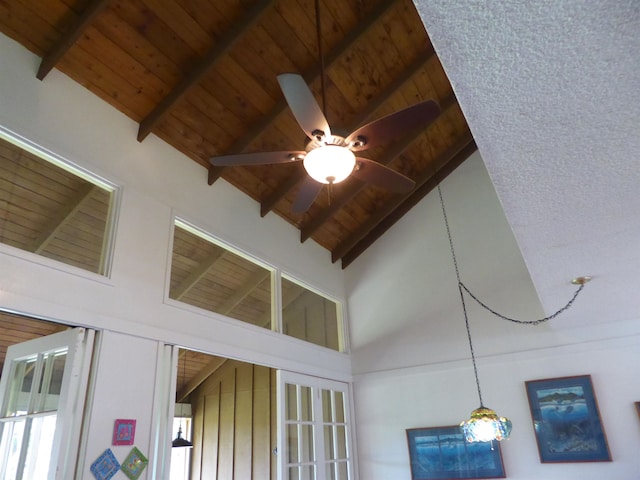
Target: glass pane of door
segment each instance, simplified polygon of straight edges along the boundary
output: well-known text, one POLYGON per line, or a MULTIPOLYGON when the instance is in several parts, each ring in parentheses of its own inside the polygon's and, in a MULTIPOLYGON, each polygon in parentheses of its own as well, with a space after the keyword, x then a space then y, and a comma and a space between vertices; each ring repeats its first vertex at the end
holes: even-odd
POLYGON ((0 385, 0 477, 7 480, 71 478, 77 455, 81 416, 89 369, 79 367, 89 360, 94 337, 92 331, 78 328, 11 346, 7 350, 0 385))
POLYGON ((350 451, 347 399, 347 385, 343 383, 280 371, 279 376, 279 434, 280 468, 283 480, 305 479, 314 480, 348 480, 353 478, 350 451))

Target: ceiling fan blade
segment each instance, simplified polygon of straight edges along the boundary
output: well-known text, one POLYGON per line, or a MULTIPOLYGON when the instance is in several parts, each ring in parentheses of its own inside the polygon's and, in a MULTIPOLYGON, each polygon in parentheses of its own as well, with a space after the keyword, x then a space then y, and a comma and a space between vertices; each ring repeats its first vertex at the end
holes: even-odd
POLYGON ((292 212, 297 214, 302 213, 308 210, 314 202, 322 188, 323 184, 316 181, 308 175, 302 184, 297 196, 292 206, 292 212))
POLYGON ((278 82, 286 100, 294 116, 301 127, 305 132, 309 138, 314 139, 316 134, 313 132, 321 132, 328 138, 331 134, 330 127, 321 109, 302 76, 290 73, 286 73, 278 75, 278 82))
POLYGON ((255 165, 280 164, 302 160, 307 152, 301 151, 278 151, 274 152, 245 153, 210 157, 209 162, 215 166, 232 166, 255 165))
POLYGON ((356 166, 352 173, 355 178, 377 186, 382 187, 394 192, 402 193, 406 193, 412 190, 415 186, 415 182, 411 179, 400 173, 372 160, 366 158, 356 157, 356 166))
POLYGON ((359 151, 385 144, 401 135, 421 126, 426 126, 438 117, 440 109, 437 103, 433 100, 429 100, 412 106, 389 115, 374 121, 359 128, 346 138, 347 143, 352 145, 350 148, 354 151, 359 151))

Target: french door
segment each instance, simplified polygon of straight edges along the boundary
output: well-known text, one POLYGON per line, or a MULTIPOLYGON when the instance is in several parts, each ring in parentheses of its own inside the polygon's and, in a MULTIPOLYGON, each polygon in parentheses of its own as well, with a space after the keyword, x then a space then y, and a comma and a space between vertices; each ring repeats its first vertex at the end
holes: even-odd
POLYGON ((350 429, 348 385, 344 383, 282 371, 278 371, 278 434, 279 478, 283 480, 350 480, 354 478, 353 472, 352 447, 350 429))
POLYGON ((81 328, 76 328, 8 347, 0 381, 0 478, 7 480, 39 479, 58 480, 73 478, 77 456, 83 410, 95 332, 81 328))

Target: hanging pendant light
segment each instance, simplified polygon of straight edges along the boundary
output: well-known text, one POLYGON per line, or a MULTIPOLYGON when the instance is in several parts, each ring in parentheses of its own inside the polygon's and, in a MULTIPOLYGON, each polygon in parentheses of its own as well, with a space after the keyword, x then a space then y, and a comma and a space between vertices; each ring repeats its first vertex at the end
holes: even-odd
POLYGON ((504 320, 523 325, 537 325, 550 320, 556 317, 571 307, 578 295, 583 289, 586 283, 591 280, 591 276, 578 276, 570 282, 579 286, 566 305, 551 315, 535 320, 520 320, 507 317, 493 310, 477 298, 463 283, 461 279, 454 248, 452 238, 440 185, 437 186, 438 192, 445 225, 458 284, 459 293, 464 315, 466 330, 470 349, 478 395, 480 403, 480 407, 472 411, 469 419, 461 422, 460 426, 467 442, 486 442, 495 440, 500 441, 508 438, 511 432, 512 424, 508 418, 498 416, 495 411, 484 406, 479 381, 476 362, 463 290, 482 307, 494 315, 504 320))
POLYGON ((499 417, 494 410, 484 406, 479 381, 475 356, 471 335, 468 316, 463 291, 463 289, 452 239, 440 186, 438 186, 438 190, 445 224, 458 283, 459 294, 463 310, 467 335, 473 366, 477 390, 480 403, 480 407, 471 412, 470 419, 461 422, 460 426, 466 441, 470 443, 475 442, 486 442, 495 440, 500 441, 508 438, 512 428, 512 424, 510 420, 504 417, 499 417))
MULTIPOLYGON (((179 427, 176 438, 172 442, 172 447, 192 447, 193 443, 182 437, 182 407, 180 413, 181 414, 179 427)), ((186 384, 186 362, 187 350, 185 350, 183 362, 183 379, 186 384)))
POLYGON ((183 438, 182 437, 182 425, 180 424, 177 434, 176 438, 172 441, 172 447, 192 447, 193 445, 191 442, 183 438))
POLYGON ((461 285, 459 285, 460 298, 462 303, 469 345, 471 353, 476 384, 480 403, 480 407, 472 411, 470 419, 461 422, 460 426, 467 442, 471 443, 476 442, 501 441, 508 438, 511 432, 512 424, 508 418, 498 416, 495 411, 484 406, 482 398, 475 356, 471 336, 464 298, 461 285))

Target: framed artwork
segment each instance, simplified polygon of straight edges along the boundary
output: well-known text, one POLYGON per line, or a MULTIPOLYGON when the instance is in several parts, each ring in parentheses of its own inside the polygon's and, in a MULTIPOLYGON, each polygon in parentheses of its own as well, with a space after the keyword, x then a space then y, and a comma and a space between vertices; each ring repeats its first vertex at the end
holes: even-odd
POLYGON ((640 417, 640 402, 635 402, 636 411, 639 417, 640 417))
POLYGON ((541 463, 611 461, 611 458, 590 375, 528 381, 525 382, 541 463))
POLYGON ((130 480, 136 480, 142 473, 148 463, 147 459, 140 451, 137 447, 133 447, 133 448, 128 455, 121 465, 121 469, 126 475, 130 480))
POLYGON ((441 427, 406 429, 410 459, 412 480, 439 479, 445 480, 456 479, 471 479, 506 478, 499 442, 484 442, 470 443, 466 442, 459 426, 445 426, 441 427))
POLYGON ((109 480, 119 471, 120 465, 109 447, 92 463, 90 470, 97 480, 109 480))
POLYGON ((135 433, 136 420, 130 419, 117 419, 114 425, 112 445, 131 445, 134 443, 135 433))

